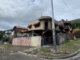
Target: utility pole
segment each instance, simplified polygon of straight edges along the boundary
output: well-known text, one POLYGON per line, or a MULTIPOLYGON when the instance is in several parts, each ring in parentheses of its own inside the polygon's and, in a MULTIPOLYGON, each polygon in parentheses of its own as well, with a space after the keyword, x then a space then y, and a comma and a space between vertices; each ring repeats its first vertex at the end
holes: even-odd
POLYGON ((52 25, 53 35, 53 43, 55 52, 57 52, 56 43, 55 31, 55 23, 54 16, 53 5, 53 0, 51 0, 51 4, 52 16, 52 23, 53 27, 52 25))

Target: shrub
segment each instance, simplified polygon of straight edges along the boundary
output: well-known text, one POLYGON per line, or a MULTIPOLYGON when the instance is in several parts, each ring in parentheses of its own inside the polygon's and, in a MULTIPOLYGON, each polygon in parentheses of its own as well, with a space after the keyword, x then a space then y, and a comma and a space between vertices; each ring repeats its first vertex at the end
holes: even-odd
POLYGON ((80 38, 80 30, 76 30, 78 31, 75 31, 75 34, 76 38, 80 38))
POLYGON ((7 36, 6 38, 5 36, 3 39, 3 42, 7 42, 8 40, 7 36))
POLYGON ((0 41, 3 37, 2 33, 1 32, 0 35, 0 41))

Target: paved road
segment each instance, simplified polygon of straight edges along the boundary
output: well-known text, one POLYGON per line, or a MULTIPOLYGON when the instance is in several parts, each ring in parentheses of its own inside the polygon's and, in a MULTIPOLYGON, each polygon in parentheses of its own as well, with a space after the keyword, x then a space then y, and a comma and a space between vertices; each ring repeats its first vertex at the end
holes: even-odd
POLYGON ((10 51, 5 51, 7 50, 0 49, 0 60, 80 60, 80 54, 79 54, 76 56, 71 58, 65 59, 46 59, 40 58, 30 57, 26 55, 19 54, 15 53, 16 54, 10 54, 10 51))

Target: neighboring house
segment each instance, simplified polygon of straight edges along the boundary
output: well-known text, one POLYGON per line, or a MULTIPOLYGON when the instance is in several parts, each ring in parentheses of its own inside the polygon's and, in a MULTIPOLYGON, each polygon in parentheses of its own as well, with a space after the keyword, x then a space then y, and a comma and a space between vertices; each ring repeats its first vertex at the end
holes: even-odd
POLYGON ((6 30, 4 35, 2 36, 5 37, 9 38, 8 42, 11 43, 13 38, 13 30, 12 29, 10 30, 6 30))
POLYGON ((62 32, 63 33, 72 33, 72 27, 70 22, 68 21, 60 20, 62 21, 55 21, 55 29, 56 33, 62 32))
POLYGON ((4 36, 2 37, 6 37, 10 39, 8 42, 12 43, 13 38, 20 37, 27 37, 28 35, 28 34, 23 32, 28 31, 28 28, 19 26, 15 26, 14 28, 10 30, 6 30, 4 36))
POLYGON ((4 36, 2 37, 7 37, 12 38, 13 34, 13 30, 12 29, 10 30, 6 30, 4 36))
POLYGON ((28 36, 27 33, 24 32, 28 31, 28 28, 19 26, 14 26, 13 31, 14 38, 17 37, 27 37, 28 36))

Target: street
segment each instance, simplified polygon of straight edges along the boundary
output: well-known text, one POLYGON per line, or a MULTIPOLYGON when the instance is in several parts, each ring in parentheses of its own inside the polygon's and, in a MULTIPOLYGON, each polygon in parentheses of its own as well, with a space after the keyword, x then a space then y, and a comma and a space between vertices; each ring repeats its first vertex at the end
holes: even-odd
POLYGON ((63 59, 46 59, 42 58, 30 57, 26 55, 20 54, 14 53, 16 54, 11 54, 10 51, 6 50, 0 49, 0 60, 80 60, 80 54, 79 54, 76 56, 71 58, 63 59))

